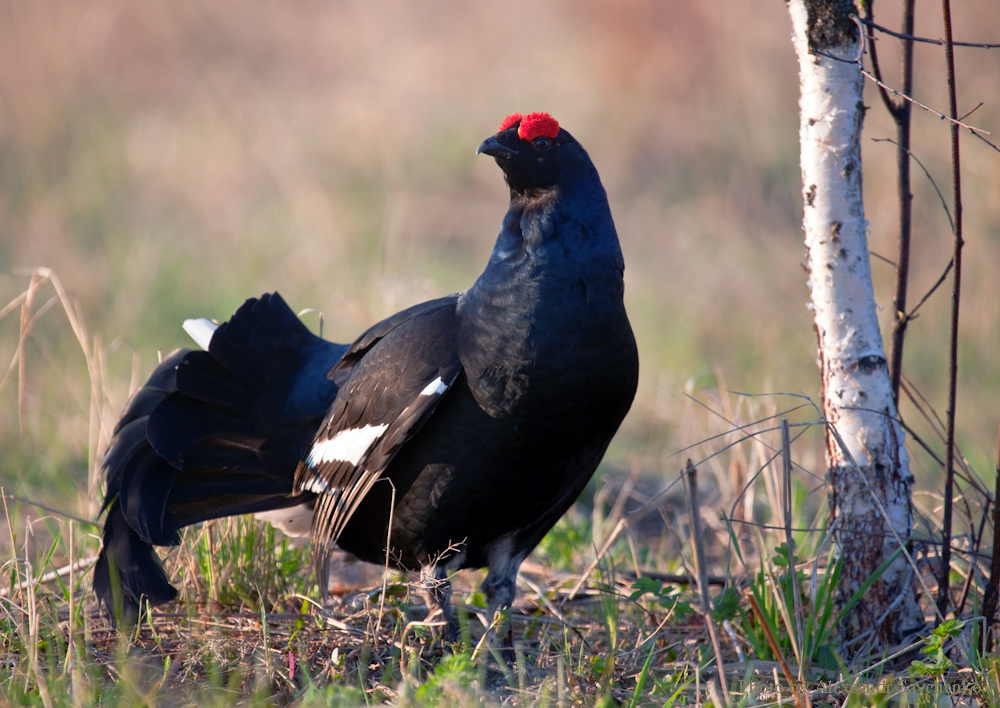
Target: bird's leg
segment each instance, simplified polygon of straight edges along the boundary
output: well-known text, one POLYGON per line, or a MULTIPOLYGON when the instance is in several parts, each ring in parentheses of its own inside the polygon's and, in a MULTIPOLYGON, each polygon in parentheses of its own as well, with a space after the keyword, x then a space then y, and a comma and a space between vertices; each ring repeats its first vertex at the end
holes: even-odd
POLYGON ((428 606, 428 614, 425 621, 432 621, 436 619, 436 615, 441 614, 445 622, 445 627, 442 638, 445 644, 455 644, 459 639, 459 625, 454 609, 450 601, 452 589, 446 570, 443 566, 427 565, 422 567, 420 572, 419 591, 428 606))
POLYGON ((512 669, 516 666, 510 611, 515 597, 517 572, 521 559, 504 559, 504 562, 494 564, 492 556, 487 576, 480 587, 486 596, 488 609, 488 618, 496 632, 491 643, 503 661, 512 669))

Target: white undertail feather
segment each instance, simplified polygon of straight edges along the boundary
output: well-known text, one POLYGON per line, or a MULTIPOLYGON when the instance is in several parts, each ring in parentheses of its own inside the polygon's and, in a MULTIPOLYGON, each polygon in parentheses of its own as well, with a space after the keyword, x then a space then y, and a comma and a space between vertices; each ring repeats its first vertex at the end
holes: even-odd
POLYGON ((192 339, 206 352, 209 348, 210 342, 215 331, 219 325, 215 322, 207 318, 187 319, 183 324, 183 328, 192 339))
POLYGON ((313 510, 307 503, 296 507, 256 513, 255 518, 269 523, 290 537, 301 537, 310 535, 313 515, 313 510))

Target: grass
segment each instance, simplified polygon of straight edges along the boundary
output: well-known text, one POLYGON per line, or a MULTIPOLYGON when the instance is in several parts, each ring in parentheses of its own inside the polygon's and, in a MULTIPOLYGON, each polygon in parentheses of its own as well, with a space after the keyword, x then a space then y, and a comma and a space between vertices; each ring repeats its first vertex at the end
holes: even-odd
MULTIPOLYGON (((957 689, 995 696, 996 657, 977 653, 976 623, 952 622, 891 657, 874 657, 868 665, 846 667, 838 657, 833 592, 841 560, 833 556, 811 474, 817 454, 808 437, 794 437, 793 552, 786 543, 781 509, 778 418, 791 418, 796 431, 809 431, 814 408, 798 396, 747 397, 710 390, 693 391, 684 411, 685 434, 702 441, 682 452, 699 460, 706 569, 711 576, 713 603, 706 611, 689 578, 698 562, 687 539, 693 534, 675 488, 665 490, 636 464, 628 474, 607 463, 580 502, 556 526, 522 570, 513 622, 519 655, 516 672, 500 672, 483 649, 485 602, 475 587, 483 574, 467 570, 454 578, 463 642, 453 650, 441 646, 436 630, 422 621, 426 610, 400 575, 368 566, 360 576, 343 567, 342 595, 321 606, 307 548, 292 545, 274 530, 247 517, 221 520, 186 529, 181 546, 165 554, 166 568, 181 592, 177 602, 154 611, 132 633, 118 633, 100 613, 89 587, 89 570, 99 545, 98 530, 90 521, 53 510, 38 516, 37 499, 26 499, 21 486, 4 490, 8 550, 0 578, 0 660, 8 671, 0 681, 0 705, 85 706, 108 705, 361 705, 480 705, 509 701, 521 705, 686 705, 725 695, 737 703, 807 688, 816 701, 829 694, 864 706, 904 695, 922 705, 957 689), (709 616, 720 634, 722 674, 706 630, 709 616), (978 667, 975 682, 961 669, 978 667)), ((110 417, 104 347, 86 350, 94 425, 110 417)), ((82 340, 85 327, 54 273, 39 272, 35 292, 19 300, 41 302, 52 292, 56 302, 43 318, 62 310, 82 340)), ((983 590, 978 564, 959 564, 956 571, 972 575, 973 602, 983 590)))

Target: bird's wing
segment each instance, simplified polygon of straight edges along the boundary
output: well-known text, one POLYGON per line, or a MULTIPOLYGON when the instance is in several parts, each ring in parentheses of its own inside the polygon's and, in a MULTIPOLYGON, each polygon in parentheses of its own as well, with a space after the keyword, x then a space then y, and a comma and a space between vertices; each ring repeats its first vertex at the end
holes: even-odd
POLYGON ((457 304, 458 294, 454 294, 424 302, 405 309, 375 324, 357 338, 329 373, 329 378, 336 379, 345 372, 349 374, 352 368, 382 339, 397 328, 412 320, 444 308, 453 310, 457 304))
POLYGON ((430 302, 405 311, 374 326, 358 340, 344 357, 350 367, 349 374, 318 432, 308 453, 296 470, 294 489, 296 493, 311 492, 317 495, 313 527, 316 564, 321 577, 327 559, 341 533, 362 500, 379 478, 400 448, 417 433, 461 371, 456 340, 458 332, 455 296, 430 302))

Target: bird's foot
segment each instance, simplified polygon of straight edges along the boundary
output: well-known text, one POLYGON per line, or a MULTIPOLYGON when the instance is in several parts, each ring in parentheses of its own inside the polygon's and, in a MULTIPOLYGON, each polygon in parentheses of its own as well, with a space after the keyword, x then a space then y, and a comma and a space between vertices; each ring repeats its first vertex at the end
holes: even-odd
POLYGON ((517 666, 516 657, 512 634, 512 625, 510 619, 510 607, 498 609, 494 614, 493 619, 480 643, 480 651, 485 650, 492 663, 502 671, 516 671, 517 666))
POLYGON ((433 625, 443 621, 444 625, 441 632, 441 640, 445 646, 451 646, 457 644, 460 639, 460 627, 454 608, 450 601, 452 590, 445 568, 428 566, 421 569, 420 580, 417 586, 418 592, 423 596, 428 608, 428 613, 424 621, 426 624, 433 625))

